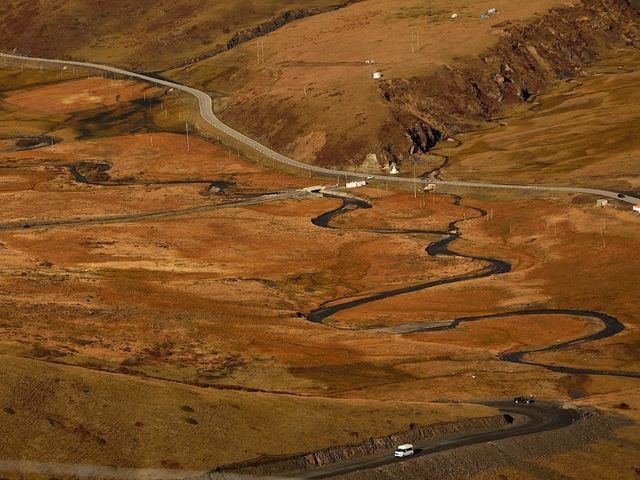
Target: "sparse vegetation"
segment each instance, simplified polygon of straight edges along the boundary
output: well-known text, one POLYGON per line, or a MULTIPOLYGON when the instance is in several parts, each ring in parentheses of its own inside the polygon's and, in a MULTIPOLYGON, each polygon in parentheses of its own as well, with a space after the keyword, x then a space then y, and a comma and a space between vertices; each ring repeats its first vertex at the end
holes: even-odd
MULTIPOLYGON (((636 279, 640 266, 637 217, 616 205, 596 210, 591 197, 466 191, 460 201, 438 189, 432 194, 394 191, 376 180, 356 192, 374 205, 337 218, 328 229, 313 225, 311 219, 340 205, 338 199, 307 196, 242 207, 235 203, 264 194, 315 185, 319 180, 275 172, 259 160, 245 161, 213 131, 200 126, 193 100, 165 89, 71 72, 0 69, 0 298, 0 449, 3 458, 130 467, 199 470, 265 455, 310 451, 440 422, 494 415, 495 410, 466 402, 525 393, 600 407, 616 418, 639 420, 637 380, 599 375, 571 375, 499 361, 500 353, 569 341, 595 332, 600 326, 582 316, 540 315, 498 317, 440 332, 394 333, 397 325, 443 325, 455 318, 536 308, 597 310, 615 316, 628 327, 621 335, 559 351, 530 353, 530 359, 556 365, 639 371, 636 279), (354 307, 331 316, 326 326, 309 322, 311 310, 381 292, 480 270, 486 261, 470 257, 507 259, 513 270, 500 276, 447 284, 354 307), (432 257, 424 251, 443 234, 422 234, 424 230, 446 231, 456 227, 462 235, 451 248, 467 257, 432 257), (187 145, 185 123, 191 128, 187 145)), ((347 160, 358 166, 356 151, 369 145, 359 133, 390 128, 387 106, 362 64, 366 53, 393 70, 388 78, 406 78, 484 50, 502 30, 490 21, 478 26, 474 11, 487 3, 463 1, 458 5, 412 1, 366 0, 336 13, 290 25, 267 37, 267 62, 257 69, 251 44, 169 75, 222 92, 215 105, 228 118, 243 118, 264 133, 257 135, 311 159, 327 145, 328 133, 339 131, 347 160), (424 27, 435 36, 453 27, 448 12, 456 6, 465 14, 446 45, 423 45, 417 62, 405 32, 424 27), (265 123, 264 110, 277 122, 265 123)), ((586 179, 636 189, 638 171, 631 160, 640 148, 633 134, 637 57, 635 49, 589 70, 603 75, 561 85, 538 99, 534 112, 511 111, 505 126, 466 134, 417 164, 447 177, 473 173, 501 178, 586 179), (608 117, 605 142, 594 134, 608 117), (620 58, 630 71, 619 72, 620 58)), ((47 23, 83 11, 63 26, 75 35, 40 47, 45 52, 163 69, 210 47, 210 42, 294 4, 233 0, 201 14, 196 1, 135 3, 117 0, 106 16, 104 1, 89 13, 81 2, 55 0, 47 23), (162 33, 153 39, 141 30, 135 48, 124 49, 139 22, 162 33), (113 30, 110 17, 131 17, 113 30)), ((576 470, 574 444, 527 459, 526 464, 478 474, 476 479, 586 473, 593 478, 600 467, 633 474, 640 429, 626 421, 609 438, 584 435, 579 443, 584 465, 576 470)), ((13 42, 25 42, 14 30, 28 19, 39 44, 57 31, 39 31, 45 19, 27 16, 30 0, 0 6, 0 26, 12 19, 13 42)), ((515 5, 500 1, 501 22, 523 20, 558 4, 550 0, 515 5)), ((328 5, 321 0, 294 5, 328 5)))

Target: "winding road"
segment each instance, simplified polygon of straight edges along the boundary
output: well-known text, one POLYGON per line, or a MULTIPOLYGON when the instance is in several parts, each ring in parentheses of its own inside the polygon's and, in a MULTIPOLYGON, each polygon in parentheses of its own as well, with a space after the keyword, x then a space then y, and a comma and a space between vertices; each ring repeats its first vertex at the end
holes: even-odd
MULTIPOLYGON (((441 321, 436 325, 422 325, 418 323, 401 324, 390 327, 378 327, 344 328, 351 331, 364 330, 372 330, 402 334, 424 333, 454 329, 462 324, 498 318, 521 317, 538 315, 571 316, 594 320, 602 327, 595 333, 564 342, 542 347, 501 353, 498 358, 502 361, 541 367, 551 371, 567 374, 602 375, 619 377, 640 378, 640 372, 552 365, 526 359, 527 354, 564 350, 583 344, 612 337, 622 332, 626 328, 619 320, 605 313, 595 311, 567 309, 532 309, 453 319, 443 325, 441 321)), ((427 246, 426 251, 429 256, 444 256, 476 260, 486 264, 478 270, 446 278, 387 290, 368 295, 358 295, 352 299, 347 298, 326 302, 308 314, 306 320, 338 329, 342 329, 327 322, 329 318, 337 313, 381 300, 437 287, 442 285, 459 283, 507 273, 512 270, 510 264, 500 259, 466 255, 450 250, 450 245, 462 236, 458 232, 458 224, 466 220, 457 220, 450 223, 447 232, 439 231, 408 229, 357 229, 361 231, 380 234, 408 234, 441 235, 442 239, 427 246)), ((315 225, 324 228, 333 228, 330 224, 335 217, 346 214, 360 208, 371 208, 370 204, 360 199, 342 198, 342 205, 338 208, 325 213, 312 220, 315 225)), ((468 217, 466 221, 488 215, 485 211, 474 207, 466 207, 479 213, 474 217, 468 217)), ((461 198, 453 195, 455 205, 461 206, 461 198)))
POLYGON ((206 123, 263 156, 281 164, 296 168, 303 171, 328 177, 340 177, 363 178, 400 184, 418 184, 422 186, 430 183, 447 186, 481 189, 500 189, 545 192, 582 194, 594 195, 618 200, 632 204, 640 204, 640 199, 629 195, 620 196, 619 192, 588 188, 536 185, 517 185, 467 181, 457 181, 433 180, 386 175, 375 175, 320 167, 296 161, 271 149, 242 133, 225 124, 214 114, 212 99, 208 94, 198 89, 155 77, 129 71, 115 67, 93 63, 51 59, 0 53, 0 58, 17 61, 28 64, 41 64, 78 67, 106 72, 160 86, 174 89, 193 96, 198 102, 200 115, 206 123))
POLYGON ((496 430, 454 434, 433 439, 428 442, 415 444, 416 452, 413 456, 402 459, 394 458, 392 452, 386 452, 381 455, 333 464, 317 469, 288 474, 284 477, 303 479, 322 479, 350 473, 413 460, 420 457, 443 452, 467 446, 553 430, 567 427, 582 419, 583 415, 579 410, 572 408, 564 408, 557 403, 549 402, 540 402, 530 405, 515 405, 511 402, 504 401, 482 403, 498 409, 506 416, 510 416, 519 420, 496 430))

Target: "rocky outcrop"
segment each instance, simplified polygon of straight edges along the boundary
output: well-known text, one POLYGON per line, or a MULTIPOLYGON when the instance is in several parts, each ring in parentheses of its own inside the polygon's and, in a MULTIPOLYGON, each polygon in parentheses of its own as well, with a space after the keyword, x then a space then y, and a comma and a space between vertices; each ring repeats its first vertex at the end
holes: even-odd
POLYGON ((544 16, 525 24, 517 25, 506 22, 492 26, 503 30, 504 34, 501 40, 482 56, 468 61, 463 66, 444 66, 433 75, 381 81, 380 93, 396 112, 397 123, 393 133, 387 128, 380 134, 392 137, 392 143, 381 139, 393 159, 401 161, 411 151, 422 152, 428 150, 445 136, 475 128, 495 117, 507 105, 526 101, 557 80, 580 75, 584 66, 608 49, 634 45, 640 36, 640 14, 625 0, 583 0, 576 5, 554 9, 544 16))

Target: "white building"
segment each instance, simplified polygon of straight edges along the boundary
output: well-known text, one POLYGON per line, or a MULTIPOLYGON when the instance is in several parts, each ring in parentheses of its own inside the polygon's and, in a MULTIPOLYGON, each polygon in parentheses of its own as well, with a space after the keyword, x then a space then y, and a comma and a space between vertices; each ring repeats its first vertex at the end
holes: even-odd
POLYGON ((355 181, 351 182, 347 182, 345 187, 349 189, 363 187, 367 185, 367 182, 365 181, 355 181))
POLYGON ((604 207, 609 205, 609 201, 606 199, 598 199, 596 202, 596 206, 599 207, 604 207))
POLYGON ((379 80, 383 78, 383 73, 380 71, 374 71, 372 75, 373 79, 375 80, 379 80))
POLYGON ((640 204, 638 204, 633 206, 633 211, 636 213, 640 214, 640 204))

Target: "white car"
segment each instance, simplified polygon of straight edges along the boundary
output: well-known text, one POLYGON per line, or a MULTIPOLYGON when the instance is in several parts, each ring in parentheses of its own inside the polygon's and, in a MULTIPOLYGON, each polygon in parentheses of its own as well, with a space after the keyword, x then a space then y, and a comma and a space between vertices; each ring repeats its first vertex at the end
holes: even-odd
POLYGON ((414 454, 414 448, 412 444, 405 444, 398 446, 394 454, 394 456, 399 458, 406 457, 410 456, 414 454))

